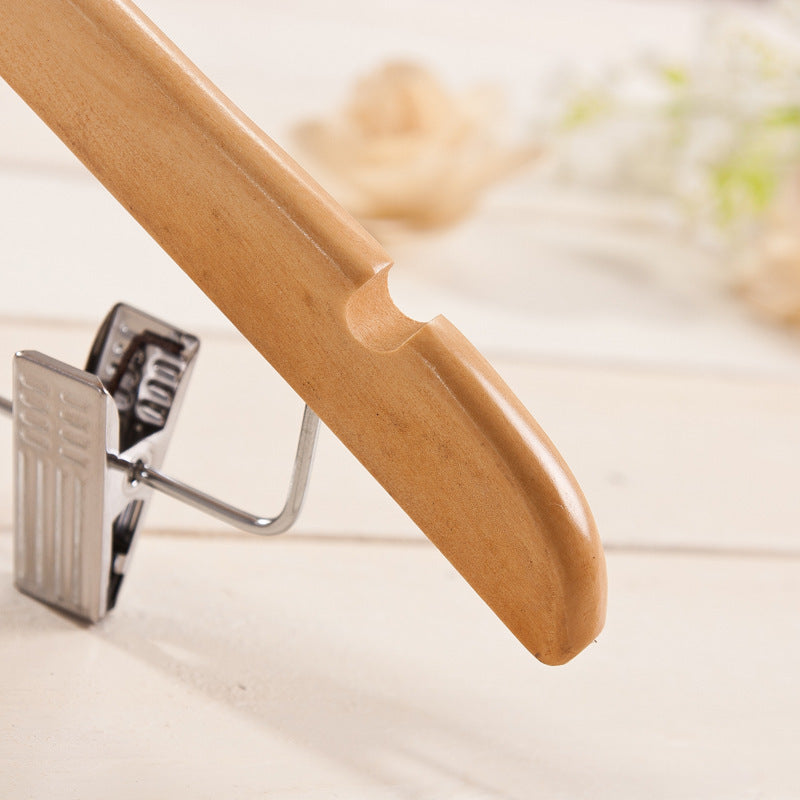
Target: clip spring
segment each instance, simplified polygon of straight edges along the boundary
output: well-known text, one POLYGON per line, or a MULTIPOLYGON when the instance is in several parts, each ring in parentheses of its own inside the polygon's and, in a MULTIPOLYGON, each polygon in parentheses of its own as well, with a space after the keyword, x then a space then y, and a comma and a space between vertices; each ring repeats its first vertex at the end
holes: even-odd
POLYGON ((0 398, 0 412, 13 417, 15 488, 14 551, 15 584, 21 591, 92 623, 101 619, 114 605, 153 489, 247 532, 271 536, 288 530, 298 517, 307 488, 319 422, 313 411, 305 407, 288 495, 282 511, 274 517, 246 512, 166 475, 160 469, 199 346, 198 339, 124 304, 114 306, 98 332, 84 371, 33 351, 21 351, 14 356, 14 399, 0 398))

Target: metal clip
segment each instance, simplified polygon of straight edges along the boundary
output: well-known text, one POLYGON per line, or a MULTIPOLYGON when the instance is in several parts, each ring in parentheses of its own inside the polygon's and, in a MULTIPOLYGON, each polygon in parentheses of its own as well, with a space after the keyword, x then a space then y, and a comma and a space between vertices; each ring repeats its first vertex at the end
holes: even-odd
POLYGON ((318 430, 318 417, 306 406, 289 491, 283 510, 275 518, 247 513, 159 472, 199 347, 198 339, 129 306, 120 303, 112 309, 98 332, 85 370, 79 370, 40 353, 28 350, 15 354, 13 400, 0 397, 0 411, 13 417, 15 490, 14 567, 16 586, 23 592, 93 623, 103 618, 115 605, 153 489, 167 494, 247 532, 269 535, 286 531, 298 517, 306 489, 318 430))

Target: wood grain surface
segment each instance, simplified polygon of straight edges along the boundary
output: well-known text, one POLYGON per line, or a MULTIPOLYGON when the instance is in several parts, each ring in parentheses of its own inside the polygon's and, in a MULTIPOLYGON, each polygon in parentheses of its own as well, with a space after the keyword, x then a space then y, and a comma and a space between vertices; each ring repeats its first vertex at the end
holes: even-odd
POLYGON ((406 511, 528 649, 541 660, 554 665, 570 659, 597 636, 605 616, 606 583, 604 558, 592 516, 575 480, 547 437, 483 357, 443 317, 424 324, 406 318, 392 303, 386 283, 390 260, 379 245, 237 108, 132 4, 119 0, 0 0, 0 71, 6 80, 286 379, 406 511))

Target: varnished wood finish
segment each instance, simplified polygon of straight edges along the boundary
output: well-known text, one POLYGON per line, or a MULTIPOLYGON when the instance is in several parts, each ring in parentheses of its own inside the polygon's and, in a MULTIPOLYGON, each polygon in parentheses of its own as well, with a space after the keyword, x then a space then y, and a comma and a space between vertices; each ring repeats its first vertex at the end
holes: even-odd
POLYGON ((424 325, 407 318, 394 307, 387 290, 388 257, 378 244, 190 63, 139 10, 124 0, 0 0, 0 70, 3 76, 312 407, 407 512, 529 650, 547 664, 564 663, 592 641, 603 625, 606 591, 604 558, 592 517, 572 475, 543 432, 486 361, 455 328, 441 316, 424 325))

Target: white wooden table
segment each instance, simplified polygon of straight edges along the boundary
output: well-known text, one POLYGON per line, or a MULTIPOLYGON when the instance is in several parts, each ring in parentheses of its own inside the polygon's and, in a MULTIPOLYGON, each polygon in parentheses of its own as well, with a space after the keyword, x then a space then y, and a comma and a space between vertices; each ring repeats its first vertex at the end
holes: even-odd
POLYGON ((609 552, 611 598, 607 630, 587 652, 563 669, 546 668, 531 658, 429 544, 293 538, 269 543, 236 537, 145 536, 118 610, 97 628, 81 627, 16 593, 10 586, 9 536, 0 536, 2 707, 0 791, 3 797, 103 797, 460 798, 796 798, 798 794, 800 560, 771 557, 609 552))
MULTIPOLYGON (((565 668, 546 668, 531 658, 337 441, 323 431, 308 504, 297 532, 275 541, 252 540, 178 505, 157 499, 115 612, 98 627, 84 628, 17 593, 11 585, 11 465, 0 457, 0 798, 272 797, 277 798, 615 798, 800 798, 800 490, 800 351, 794 338, 758 325, 730 301, 645 263, 632 281, 552 246, 570 223, 528 175, 490 195, 480 214, 454 231, 397 242, 392 290, 401 308, 422 319, 443 311, 479 343, 555 440, 585 488, 608 549, 610 596, 608 626, 596 644, 565 668), (503 270, 492 259, 502 241, 503 270)), ((179 476, 262 513, 281 506, 301 407, 279 379, 4 86, 0 86, 0 255, 0 395, 10 386, 10 355, 30 347, 80 365, 107 306, 123 298, 201 335, 204 346, 166 466, 179 476), (232 374, 247 392, 233 392, 224 378, 232 374)), ((141 4, 228 93, 286 145, 290 123, 334 106, 354 77, 395 54, 424 60, 458 88, 487 78, 508 86, 514 110, 529 109, 536 84, 548 70, 568 62, 592 70, 633 49, 688 53, 702 32, 695 3, 565 0, 554 7, 516 2, 378 4, 347 0, 328 7, 310 0, 277 9, 249 0, 225 6, 205 0, 142 0, 141 4)), ((10 451, 10 431, 0 419, 0 453, 10 451)), ((674 243, 669 257, 691 256, 674 243)))

